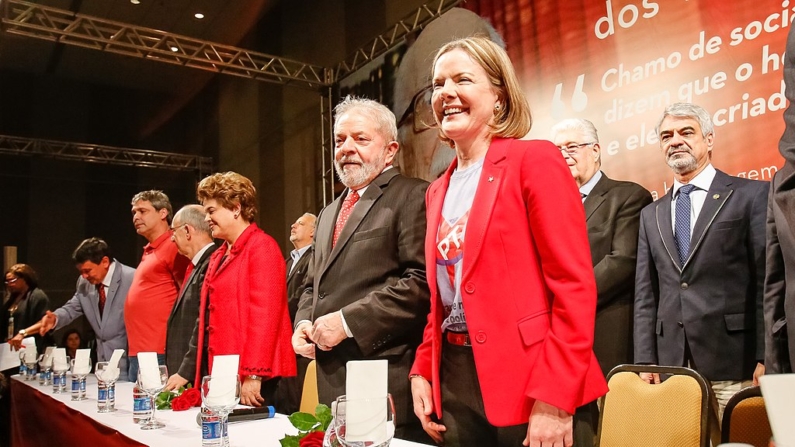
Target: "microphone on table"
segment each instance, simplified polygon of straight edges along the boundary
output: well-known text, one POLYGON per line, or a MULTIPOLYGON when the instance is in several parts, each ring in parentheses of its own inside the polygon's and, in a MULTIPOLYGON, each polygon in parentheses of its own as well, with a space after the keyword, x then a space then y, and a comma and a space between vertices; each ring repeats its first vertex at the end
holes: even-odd
MULTIPOLYGON (((272 418, 275 416, 275 408, 272 406, 264 406, 260 407, 239 408, 232 411, 228 416, 228 422, 230 423, 272 418)), ((201 410, 197 415, 196 420, 198 425, 201 426, 201 410)))

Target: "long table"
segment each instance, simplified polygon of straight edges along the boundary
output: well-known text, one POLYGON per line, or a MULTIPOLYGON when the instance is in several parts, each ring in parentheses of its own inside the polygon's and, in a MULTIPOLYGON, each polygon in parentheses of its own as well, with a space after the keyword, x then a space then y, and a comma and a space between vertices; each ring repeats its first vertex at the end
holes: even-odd
MULTIPOLYGON (((87 401, 71 401, 70 393, 52 394, 52 386, 40 386, 37 381, 25 381, 16 375, 11 382, 12 428, 12 447, 36 447, 54 445, 58 447, 84 447, 90 445, 109 447, 156 446, 179 447, 195 447, 201 445, 201 430, 196 421, 198 408, 178 412, 167 410, 156 411, 156 418, 166 424, 165 428, 154 430, 142 430, 132 419, 133 400, 132 396, 133 382, 119 382, 116 386, 116 413, 97 413, 97 392, 96 379, 92 374, 87 381, 87 401)), ((284 435, 297 433, 285 415, 277 414, 273 419, 231 423, 229 427, 231 447, 280 447, 279 441, 284 435)), ((425 445, 396 439, 391 444, 395 447, 421 447, 425 445)))

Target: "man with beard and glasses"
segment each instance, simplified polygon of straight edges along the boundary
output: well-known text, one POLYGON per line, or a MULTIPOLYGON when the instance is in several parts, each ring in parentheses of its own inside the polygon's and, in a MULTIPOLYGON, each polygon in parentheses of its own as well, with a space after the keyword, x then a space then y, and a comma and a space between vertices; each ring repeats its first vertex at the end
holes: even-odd
POLYGON ((388 361, 388 386, 395 402, 397 426, 396 438, 429 441, 412 411, 408 377, 415 351, 421 340, 426 316, 429 311, 429 297, 424 258, 424 239, 426 224, 424 195, 428 184, 424 181, 403 176, 392 166, 398 148, 395 118, 390 110, 375 101, 348 97, 335 107, 335 169, 342 183, 347 187, 343 194, 322 210, 317 220, 313 253, 303 286, 292 343, 296 353, 316 360, 319 397, 321 403, 329 404, 345 392, 347 361, 384 359, 388 361))
MULTIPOLYGON (((768 183, 730 176, 714 168, 710 163, 715 135, 709 112, 694 104, 675 103, 667 107, 657 127, 657 133, 665 160, 674 174, 674 183, 667 195, 642 209, 637 258, 634 319, 635 363, 670 366, 688 366, 698 371, 711 382, 722 411, 729 398, 742 388, 756 382, 763 373, 764 346, 762 310, 763 284, 765 276, 765 230, 768 183)), ((659 383, 659 375, 644 373, 640 376, 649 383, 659 383)))

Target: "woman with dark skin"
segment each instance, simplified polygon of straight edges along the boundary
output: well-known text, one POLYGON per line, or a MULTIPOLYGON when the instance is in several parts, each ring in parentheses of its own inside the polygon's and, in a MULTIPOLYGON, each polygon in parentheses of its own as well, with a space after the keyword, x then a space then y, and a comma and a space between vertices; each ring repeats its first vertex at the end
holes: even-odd
POLYGON ((46 346, 53 344, 51 336, 47 335, 43 337, 29 328, 39 322, 50 306, 48 297, 38 286, 38 279, 35 271, 28 264, 16 264, 9 268, 4 277, 4 282, 6 290, 6 298, 3 303, 0 313, 0 323, 3 329, 2 333, 5 340, 18 350, 21 346, 23 338, 34 336, 38 352, 42 353, 46 346))

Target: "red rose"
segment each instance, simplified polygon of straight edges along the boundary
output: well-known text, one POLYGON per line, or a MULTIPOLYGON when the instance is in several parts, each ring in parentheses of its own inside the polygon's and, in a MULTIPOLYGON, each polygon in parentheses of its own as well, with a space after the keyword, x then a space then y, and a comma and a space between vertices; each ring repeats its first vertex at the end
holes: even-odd
POLYGON ((188 404, 192 407, 201 406, 201 395, 199 389, 194 387, 195 388, 189 388, 184 391, 180 396, 180 398, 186 400, 188 404))
POLYGON ((309 433, 305 436, 299 441, 299 447, 322 447, 325 433, 321 431, 314 431, 309 433))
POLYGON ((171 407, 173 411, 182 411, 187 410, 191 408, 191 406, 187 400, 183 399, 180 397, 176 397, 171 400, 171 407))

